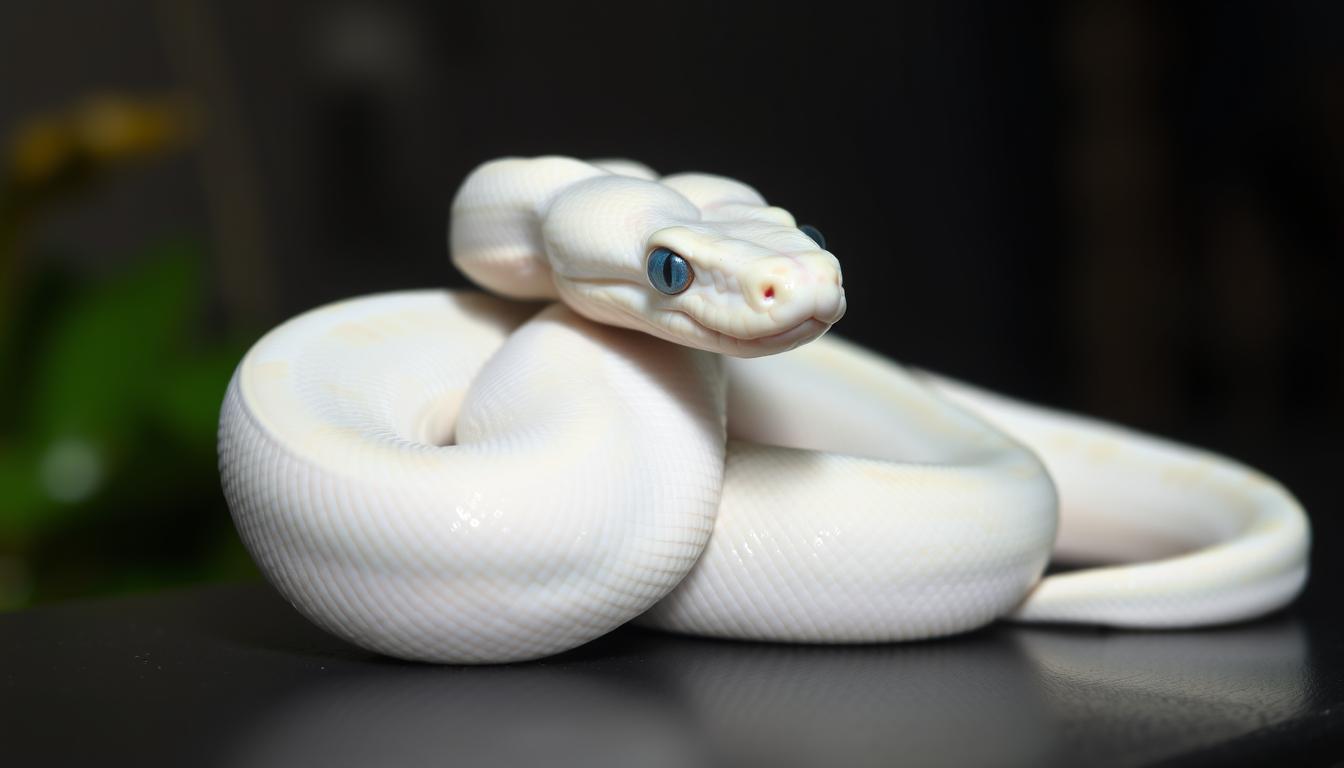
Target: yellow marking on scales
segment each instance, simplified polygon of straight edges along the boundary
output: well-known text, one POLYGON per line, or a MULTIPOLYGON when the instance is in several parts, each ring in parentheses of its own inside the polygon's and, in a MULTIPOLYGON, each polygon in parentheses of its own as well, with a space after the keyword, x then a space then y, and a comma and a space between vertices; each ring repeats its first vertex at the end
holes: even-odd
POLYGON ((266 383, 280 381, 290 375, 290 362, 282 360, 275 360, 256 363, 247 368, 250 378, 259 383, 266 382, 266 383))

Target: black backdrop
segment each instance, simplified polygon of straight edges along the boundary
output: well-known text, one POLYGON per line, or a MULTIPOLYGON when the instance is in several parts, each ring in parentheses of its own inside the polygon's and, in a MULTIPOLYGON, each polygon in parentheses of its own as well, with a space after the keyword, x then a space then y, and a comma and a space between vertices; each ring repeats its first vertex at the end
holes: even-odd
POLYGON ((909 2, 866 6, 816 2, 278 4, 252 0, 234 3, 26 3, 10 11, 0 39, 0 117, 51 106, 61 93, 109 83, 188 91, 199 103, 205 129, 200 151, 111 190, 104 209, 58 222, 47 237, 72 243, 133 241, 152 224, 209 230, 215 242, 216 320, 259 329, 317 303, 376 290, 463 282, 445 259, 444 213, 456 185, 476 163, 501 155, 629 156, 663 171, 704 170, 738 177, 825 232, 845 271, 850 310, 836 331, 904 360, 1023 397, 1092 413, 1222 450, 1279 476, 1304 499, 1320 533, 1313 595, 1326 600, 1339 571, 1329 562, 1340 496, 1333 477, 1344 416, 1344 351, 1339 303, 1344 207, 1344 6, 1327 3, 1045 3, 1027 10, 993 2, 909 2))

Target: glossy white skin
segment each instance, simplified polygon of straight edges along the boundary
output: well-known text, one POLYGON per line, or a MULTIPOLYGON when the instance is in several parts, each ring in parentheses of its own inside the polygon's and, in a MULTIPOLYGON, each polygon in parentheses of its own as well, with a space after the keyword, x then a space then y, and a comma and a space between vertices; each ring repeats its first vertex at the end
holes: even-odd
POLYGON ((592 324, 557 304, 518 328, 533 308, 476 294, 418 291, 360 298, 323 307, 288 321, 266 335, 247 353, 227 391, 221 417, 219 448, 223 487, 241 537, 261 569, 283 595, 315 623, 365 648, 407 659, 469 663, 526 659, 557 653, 597 637, 644 611, 679 582, 705 547, 717 509, 724 465, 723 388, 718 360, 702 352, 649 342, 641 334, 592 324), (599 471, 614 465, 630 470, 594 486, 599 471))
POLYGON ((1298 503, 1273 481, 1221 457, 1005 399, 899 366, 831 336, 771 357, 723 358, 687 346, 746 356, 768 355, 818 338, 844 311, 838 263, 794 228, 793 218, 738 182, 697 174, 662 179, 639 164, 546 158, 488 163, 468 179, 454 204, 452 243, 454 263, 485 286, 510 296, 571 301, 542 310, 477 294, 421 291, 352 299, 299 316, 263 337, 239 366, 220 417, 221 476, 241 537, 273 584, 313 621, 366 648, 408 659, 470 663, 533 659, 577 646, 633 618, 669 630, 733 638, 815 642, 888 641, 953 634, 1005 617, 1143 627, 1189 626, 1247 619, 1290 602, 1305 581, 1309 528, 1298 503), (643 276, 643 257, 659 244, 687 251, 698 278, 681 298, 658 295, 643 276), (1040 578, 1057 534, 1056 484, 1063 507, 1058 553, 1105 561, 1158 560, 1040 578), (760 302, 762 280, 774 281, 776 302, 760 302), (575 313, 644 332, 595 324, 575 313))
POLYGON ((1043 459, 1059 489, 1063 517, 1054 555, 1075 562, 1133 563, 1058 574, 1044 579, 1010 616, 1021 621, 1084 623, 1143 628, 1195 627, 1252 618, 1291 603, 1306 583, 1311 529, 1299 502, 1275 480, 1225 457, 1088 418, 1028 405, 932 374, 924 378, 940 395, 978 414, 1027 443, 1043 459))

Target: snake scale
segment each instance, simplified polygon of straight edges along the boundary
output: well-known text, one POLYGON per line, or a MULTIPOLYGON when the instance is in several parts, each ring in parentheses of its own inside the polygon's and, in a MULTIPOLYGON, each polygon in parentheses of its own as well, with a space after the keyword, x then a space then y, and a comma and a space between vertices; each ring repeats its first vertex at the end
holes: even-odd
POLYGON ((458 663, 514 662, 564 652, 630 621, 683 634, 781 642, 852 643, 924 639, 969 631, 1000 618, 1146 628, 1201 626, 1253 618, 1291 602, 1306 582, 1310 527, 1298 502, 1279 483, 1230 459, 1086 418, 1018 402, 885 359, 827 332, 846 310, 840 266, 820 235, 736 180, 704 174, 658 175, 638 163, 545 157, 489 161, 468 176, 452 204, 449 247, 457 267, 489 292, 433 290, 397 292, 345 300, 296 316, 262 337, 240 362, 222 404, 218 454, 223 488, 241 538, 267 578, 308 619, 363 648, 405 659, 458 663), (1041 577, 1051 556, 1097 566, 1041 577))

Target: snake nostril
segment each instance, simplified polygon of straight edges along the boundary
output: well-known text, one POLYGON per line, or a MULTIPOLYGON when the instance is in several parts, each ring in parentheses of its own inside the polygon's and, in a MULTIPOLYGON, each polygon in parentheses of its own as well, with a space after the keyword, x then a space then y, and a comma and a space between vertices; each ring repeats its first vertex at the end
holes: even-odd
POLYGON ((773 285, 767 285, 763 291, 763 295, 766 300, 773 300, 775 296, 775 289, 773 285))

